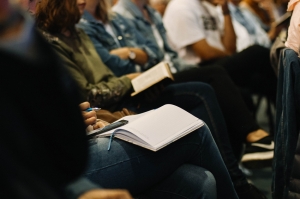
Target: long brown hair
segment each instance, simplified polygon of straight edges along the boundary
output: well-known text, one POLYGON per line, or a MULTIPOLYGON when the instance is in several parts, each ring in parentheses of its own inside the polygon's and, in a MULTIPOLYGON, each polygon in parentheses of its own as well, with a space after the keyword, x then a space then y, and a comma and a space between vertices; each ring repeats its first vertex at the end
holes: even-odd
POLYGON ((105 23, 109 22, 112 16, 113 15, 111 10, 111 6, 109 2, 106 1, 108 0, 98 0, 99 3, 98 4, 96 8, 95 14, 97 18, 101 20, 104 24, 105 23))
POLYGON ((36 17, 36 21, 37 27, 46 31, 53 34, 60 33, 64 30, 68 30, 72 32, 76 31, 75 30, 75 24, 78 23, 79 19, 80 19, 81 15, 78 8, 76 0, 43 0, 38 4, 37 8, 36 17))

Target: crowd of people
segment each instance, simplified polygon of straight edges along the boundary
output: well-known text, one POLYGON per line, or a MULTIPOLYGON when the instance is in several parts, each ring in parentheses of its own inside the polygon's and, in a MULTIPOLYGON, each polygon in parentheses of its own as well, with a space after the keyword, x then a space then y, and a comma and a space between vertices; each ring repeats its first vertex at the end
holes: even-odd
MULTIPOLYGON (((259 126, 251 108, 252 96, 256 94, 266 97, 276 106, 277 78, 270 64, 270 48, 277 37, 286 30, 286 26, 276 24, 276 20, 283 14, 288 2, 274 2, 270 0, 125 0, 20 0, 16 2, 1 0, 0 5, 0 25, 1 89, 3 93, 1 109, 3 131, 0 154, 3 161, 1 174, 3 184, 0 194, 1 198, 76 198, 80 199, 155 198, 187 198, 266 199, 265 195, 253 184, 249 182, 240 167, 240 162, 271 162, 274 154, 274 136, 259 126), (139 114, 159 107, 165 104, 174 104, 204 121, 206 125, 160 150, 153 152, 118 139, 111 142, 109 138, 95 138, 87 140, 86 131, 98 129, 127 115, 139 114), (174 82, 166 84, 159 83, 135 97, 129 96, 133 89, 130 81, 160 62, 167 62, 174 77, 174 82), (101 112, 85 111, 90 107, 101 107, 101 112), (110 142, 111 150, 106 150, 110 142)), ((297 11, 293 15, 286 45, 298 53, 299 47, 297 11)), ((294 3, 290 11, 298 6, 294 3)))

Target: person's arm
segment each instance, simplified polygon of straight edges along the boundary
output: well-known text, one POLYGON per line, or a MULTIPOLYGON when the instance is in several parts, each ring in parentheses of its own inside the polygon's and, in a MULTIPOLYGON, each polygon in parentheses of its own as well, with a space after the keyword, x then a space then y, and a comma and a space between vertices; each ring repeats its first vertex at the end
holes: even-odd
POLYGON ((216 48, 211 46, 207 43, 206 39, 203 39, 191 45, 190 46, 194 53, 196 53, 203 61, 207 61, 218 58, 224 57, 230 55, 230 53, 216 48))
POLYGON ((141 49, 133 47, 125 47, 116 49, 110 51, 110 54, 116 55, 122 59, 126 60, 130 60, 137 64, 142 65, 146 64, 148 60, 148 56, 145 51, 144 51, 141 49), (135 55, 135 57, 134 59, 130 59, 130 54, 132 51, 135 55))
POLYGON ((164 54, 160 50, 157 44, 150 39, 149 38, 145 38, 136 27, 136 25, 133 21, 126 18, 116 13, 118 17, 118 18, 123 24, 126 28, 124 31, 128 32, 131 36, 132 41, 132 46, 136 47, 143 50, 147 54, 148 58, 148 62, 143 65, 143 70, 145 70, 155 65, 164 59, 164 54))
POLYGON ((81 195, 78 199, 132 199, 131 195, 130 194, 127 190, 117 189, 93 189, 95 190, 91 190, 81 195))
POLYGON ((221 6, 224 17, 224 33, 222 37, 222 42, 226 50, 226 53, 232 54, 236 52, 236 35, 233 26, 231 18, 230 13, 228 6, 227 0, 214 0, 214 4, 215 3, 221 6))
POLYGON ((87 97, 91 95, 91 93, 97 95, 98 100, 96 101, 100 104, 91 104, 94 106, 98 106, 105 107, 120 101, 124 96, 128 94, 132 87, 130 78, 126 76, 122 76, 118 78, 113 75, 109 69, 105 67, 101 73, 107 75, 103 75, 103 81, 99 82, 95 84, 88 81, 84 75, 81 68, 75 63, 71 59, 68 52, 64 49, 58 45, 53 44, 54 50, 58 53, 62 60, 64 65, 65 65, 81 89, 82 96, 87 97))

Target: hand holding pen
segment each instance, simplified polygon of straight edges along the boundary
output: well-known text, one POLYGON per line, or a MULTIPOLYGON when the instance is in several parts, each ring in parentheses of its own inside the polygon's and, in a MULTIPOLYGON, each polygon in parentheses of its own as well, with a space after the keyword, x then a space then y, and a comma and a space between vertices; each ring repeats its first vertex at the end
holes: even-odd
POLYGON ((100 110, 100 108, 90 108, 90 106, 89 102, 84 102, 79 105, 83 115, 84 121, 87 127, 91 125, 94 128, 90 130, 101 128, 105 126, 106 125, 108 125, 105 122, 97 121, 97 118, 96 111, 100 110))

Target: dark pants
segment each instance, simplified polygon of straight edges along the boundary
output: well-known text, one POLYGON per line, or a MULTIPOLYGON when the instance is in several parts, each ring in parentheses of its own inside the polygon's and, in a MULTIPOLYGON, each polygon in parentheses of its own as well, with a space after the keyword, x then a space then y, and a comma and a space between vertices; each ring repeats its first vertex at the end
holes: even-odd
POLYGON ((224 198, 237 199, 237 197, 230 178, 221 156, 207 126, 206 125, 186 136, 156 152, 151 151, 118 139, 114 139, 111 145, 111 149, 108 151, 109 138, 99 138, 88 141, 90 145, 89 162, 86 173, 86 176, 93 181, 103 186, 104 188, 117 189, 121 188, 129 190, 131 194, 135 197, 142 194, 146 198, 172 198, 176 199, 189 198, 224 198))
POLYGON ((233 82, 228 74, 224 68, 220 66, 214 66, 194 68, 174 74, 175 82, 199 81, 204 82, 209 84, 213 87, 227 126, 228 134, 234 152, 237 157, 240 155, 242 145, 245 141, 246 136, 251 132, 259 128, 255 120, 249 111, 241 95, 240 91, 233 82))
POLYGON ((275 74, 271 66, 270 59, 270 50, 267 48, 258 45, 254 45, 242 51, 231 56, 216 60, 213 63, 224 67, 235 84, 240 87, 248 90, 253 93, 260 94, 268 97, 275 103, 276 99, 277 79, 275 74))

